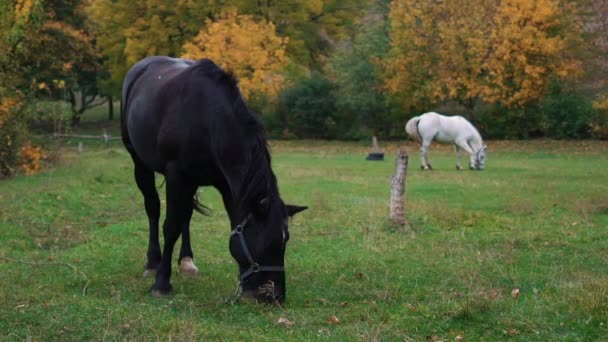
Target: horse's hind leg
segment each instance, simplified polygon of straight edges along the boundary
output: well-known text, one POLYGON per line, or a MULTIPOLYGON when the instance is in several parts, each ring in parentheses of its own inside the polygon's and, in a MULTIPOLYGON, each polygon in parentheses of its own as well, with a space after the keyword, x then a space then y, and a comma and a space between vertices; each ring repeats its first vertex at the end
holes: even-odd
POLYGON ((144 276, 147 276, 154 273, 161 261, 161 253, 158 236, 160 211, 160 200, 156 189, 154 171, 147 168, 140 162, 134 158, 135 167, 134 174, 137 185, 141 192, 144 198, 145 208, 149 223, 149 241, 144 276))
POLYGON ((428 159, 428 154, 431 141, 424 141, 422 142, 421 151, 421 169, 424 170, 432 170, 432 167, 428 159))
POLYGON ((171 263, 174 246, 183 229, 187 226, 192 213, 192 199, 198 186, 188 181, 187 177, 181 173, 176 162, 171 162, 167 164, 165 173, 166 185, 166 219, 163 227, 164 243, 161 262, 158 268, 156 276, 156 280, 151 290, 153 295, 158 296, 171 294, 172 289, 170 282, 171 272, 171 263))
POLYGON ((455 147, 456 161, 456 169, 458 170, 462 170, 461 161, 461 148, 456 144, 453 146, 455 147))
POLYGON ((180 273, 185 275, 196 276, 200 273, 193 261, 193 253, 191 248, 190 237, 190 232, 189 225, 192 215, 193 211, 193 207, 191 205, 189 209, 186 213, 186 217, 185 222, 182 226, 181 232, 182 236, 182 242, 180 251, 179 264, 180 273))

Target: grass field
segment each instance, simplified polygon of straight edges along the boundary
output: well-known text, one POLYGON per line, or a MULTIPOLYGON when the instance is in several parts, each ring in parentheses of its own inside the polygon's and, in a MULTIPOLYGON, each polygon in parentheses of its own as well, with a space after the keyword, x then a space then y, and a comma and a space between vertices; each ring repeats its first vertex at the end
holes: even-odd
POLYGON ((140 195, 133 181, 130 159, 117 141, 107 146, 89 142, 82 154, 77 154, 74 141, 65 143, 58 166, 31 177, 19 176, 0 185, 0 340, 229 340, 364 340, 403 341, 505 340, 572 341, 607 340, 608 328, 608 142, 487 142, 490 149, 486 172, 455 171, 451 147, 432 146, 433 172, 420 172, 417 147, 408 143, 411 154, 407 188, 407 215, 414 234, 387 225, 390 180, 397 143, 383 146, 389 160, 382 162, 365 162, 367 147, 354 143, 312 142, 272 142, 273 162, 284 201, 311 207, 290 223, 291 238, 286 254, 288 300, 282 308, 246 302, 224 303, 235 291, 238 270, 228 251, 229 225, 218 194, 214 189, 201 189, 201 198, 213 211, 211 217, 194 216, 192 227, 194 255, 202 274, 197 280, 173 275, 174 296, 166 299, 153 298, 147 292, 153 280, 142 278, 148 231, 140 195), (293 325, 278 323, 279 318, 287 318, 293 325))

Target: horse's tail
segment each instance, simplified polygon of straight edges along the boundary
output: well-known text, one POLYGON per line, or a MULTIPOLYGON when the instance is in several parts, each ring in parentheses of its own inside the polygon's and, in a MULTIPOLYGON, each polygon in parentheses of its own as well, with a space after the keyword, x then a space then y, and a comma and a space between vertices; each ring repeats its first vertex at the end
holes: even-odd
POLYGON ((418 128, 418 124, 420 119, 420 116, 415 116, 408 121, 405 126, 406 133, 413 139, 418 140, 416 141, 421 142, 422 140, 420 136, 418 128))

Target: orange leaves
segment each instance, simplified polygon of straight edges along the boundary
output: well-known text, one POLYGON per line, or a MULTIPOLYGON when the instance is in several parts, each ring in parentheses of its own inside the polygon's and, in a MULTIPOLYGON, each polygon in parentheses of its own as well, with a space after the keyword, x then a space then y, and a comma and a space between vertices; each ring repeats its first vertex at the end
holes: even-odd
POLYGON ((413 0, 393 0, 390 5, 391 43, 391 55, 385 64, 387 72, 386 88, 391 92, 411 97, 410 103, 417 103, 423 98, 435 103, 447 99, 463 102, 478 98, 490 103, 499 102, 508 106, 522 106, 543 96, 549 81, 552 77, 568 78, 580 74, 582 67, 581 62, 564 56, 568 44, 566 32, 571 29, 557 0, 452 1, 424 2, 413 0))
POLYGON ((29 21, 32 8, 34 4, 33 3, 34 0, 18 0, 16 4, 15 5, 15 15, 16 21, 23 24, 27 24, 29 21))
POLYGON ((276 96, 283 85, 284 79, 281 74, 287 63, 285 51, 288 42, 287 38, 283 38, 276 35, 274 25, 270 22, 256 22, 250 15, 240 15, 234 10, 228 10, 215 22, 207 20, 205 27, 195 38, 183 46, 184 52, 183 57, 192 59, 209 58, 228 70, 232 71, 239 78, 240 88, 244 96, 248 97, 253 93, 260 93, 268 95, 272 98, 276 96))
POLYGON ((0 99, 0 128, 2 128, 4 124, 8 119, 11 113, 14 109, 19 103, 19 101, 9 97, 3 97, 1 98, 0 99))
POLYGON ((33 146, 29 144, 22 146, 20 153, 20 165, 26 175, 32 175, 38 172, 41 168, 41 161, 44 156, 41 147, 37 145, 33 146))
POLYGON ((497 98, 508 106, 521 106, 542 96, 551 76, 568 77, 575 71, 571 66, 571 61, 562 58, 561 54, 566 45, 565 39, 558 34, 561 24, 559 19, 562 14, 557 2, 553 0, 510 0, 501 2, 493 18, 494 25, 491 35, 491 44, 494 48, 490 53, 486 63, 486 68, 490 71, 492 76, 488 79, 490 98, 497 98))

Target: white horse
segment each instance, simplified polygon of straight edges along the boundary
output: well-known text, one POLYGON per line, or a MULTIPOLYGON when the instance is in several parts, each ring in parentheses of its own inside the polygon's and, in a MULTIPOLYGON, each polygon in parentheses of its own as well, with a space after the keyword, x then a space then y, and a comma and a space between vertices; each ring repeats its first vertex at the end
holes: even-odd
POLYGON ((472 170, 482 170, 485 168, 486 152, 486 147, 483 143, 481 136, 477 130, 471 123, 461 116, 446 116, 432 112, 411 118, 406 124, 405 129, 408 135, 421 143, 421 168, 424 170, 432 170, 428 157, 429 146, 433 140, 445 143, 452 143, 455 145, 456 157, 456 166, 457 170, 461 170, 460 157, 461 149, 466 151, 470 155, 469 168, 472 170))

